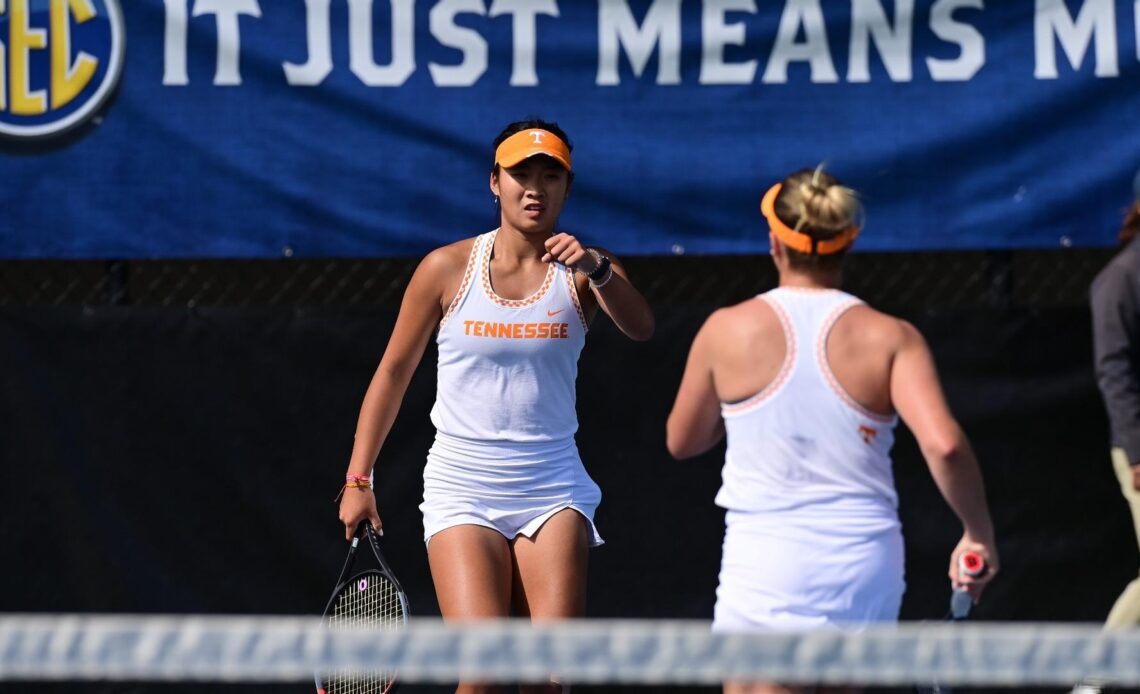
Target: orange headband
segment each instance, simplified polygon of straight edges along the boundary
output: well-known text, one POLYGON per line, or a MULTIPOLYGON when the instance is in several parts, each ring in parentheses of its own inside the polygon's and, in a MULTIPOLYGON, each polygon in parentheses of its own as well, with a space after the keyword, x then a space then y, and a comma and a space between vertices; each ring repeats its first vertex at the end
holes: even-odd
POLYGON ((495 162, 503 167, 513 167, 528 158, 537 155, 547 155, 559 162, 568 171, 572 170, 571 163, 571 157, 569 148, 559 137, 548 131, 540 129, 532 129, 518 132, 504 140, 497 149, 495 155, 495 162))
POLYGON ((855 226, 847 228, 833 238, 817 241, 808 234, 793 229, 779 219, 774 209, 776 199, 783 186, 777 182, 765 195, 761 204, 761 212, 767 220, 771 230, 782 243, 793 250, 806 254, 830 255, 845 250, 853 243, 860 230, 855 226))

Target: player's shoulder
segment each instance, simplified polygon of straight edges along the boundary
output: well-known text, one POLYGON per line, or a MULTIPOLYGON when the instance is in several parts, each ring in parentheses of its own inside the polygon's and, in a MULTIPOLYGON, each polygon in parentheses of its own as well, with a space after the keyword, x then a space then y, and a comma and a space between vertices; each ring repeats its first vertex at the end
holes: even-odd
POLYGON ((842 329, 844 322, 857 331, 862 340, 873 342, 886 347, 901 347, 916 339, 921 340, 921 334, 913 324, 906 320, 874 308, 864 303, 859 303, 848 310, 836 327, 842 329))
POLYGON ((701 331, 711 336, 726 338, 737 344, 743 344, 747 339, 782 330, 781 322, 775 310, 766 302, 757 297, 753 297, 736 304, 720 308, 709 315, 701 331))
POLYGON ((422 273, 434 277, 445 277, 457 272, 464 272, 475 244, 479 237, 469 237, 438 248, 428 253, 420 263, 416 273, 422 273))

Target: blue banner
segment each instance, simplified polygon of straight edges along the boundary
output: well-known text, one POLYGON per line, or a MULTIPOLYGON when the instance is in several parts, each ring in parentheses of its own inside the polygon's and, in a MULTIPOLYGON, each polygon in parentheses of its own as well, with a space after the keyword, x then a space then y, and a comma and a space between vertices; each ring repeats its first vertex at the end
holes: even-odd
POLYGON ((559 122, 574 143, 576 178, 560 227, 621 254, 757 254, 768 247, 758 202, 766 187, 793 170, 821 163, 864 196, 868 223, 857 249, 890 250, 1095 246, 1111 244, 1140 159, 1140 0, 128 0, 0 0, 0 258, 304 257, 413 255, 496 226, 497 214, 488 185, 493 139, 508 122, 535 115, 559 122))

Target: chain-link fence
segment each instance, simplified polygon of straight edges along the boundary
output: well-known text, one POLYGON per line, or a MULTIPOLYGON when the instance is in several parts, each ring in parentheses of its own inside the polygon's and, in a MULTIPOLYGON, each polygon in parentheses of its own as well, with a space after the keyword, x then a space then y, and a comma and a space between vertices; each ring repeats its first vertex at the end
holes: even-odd
MULTIPOLYGON (((0 306, 81 305, 188 306, 396 306, 419 259, 291 259, 269 260, 0 261, 0 306)), ((1060 250, 973 251, 906 253, 856 253, 848 260, 844 286, 873 305, 886 309, 1003 308, 1012 306, 1046 308, 1084 305, 1090 281, 1113 254, 1114 249, 1066 249, 1060 250)), ((623 260, 635 281, 653 305, 688 304, 719 305, 731 303, 775 285, 776 273, 767 256, 730 256, 629 257, 623 260)))

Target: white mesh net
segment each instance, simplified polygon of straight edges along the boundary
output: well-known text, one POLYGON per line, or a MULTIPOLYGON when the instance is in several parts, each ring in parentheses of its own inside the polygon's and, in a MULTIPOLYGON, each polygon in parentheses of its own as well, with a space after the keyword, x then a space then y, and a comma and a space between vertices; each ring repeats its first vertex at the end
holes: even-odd
POLYGON ((921 683, 982 686, 1070 685, 1087 678, 1122 686, 1140 686, 1140 629, 1105 633, 1097 625, 965 623, 906 624, 853 631, 723 634, 711 633, 708 622, 581 620, 536 626, 521 620, 496 620, 454 625, 431 619, 413 619, 405 629, 323 628, 319 618, 288 617, 0 615, 0 680, 311 681, 314 672, 370 673, 398 671, 401 682, 453 682, 457 680, 511 682, 543 681, 553 671, 573 683, 660 684, 713 684, 732 679, 887 686, 921 683))

